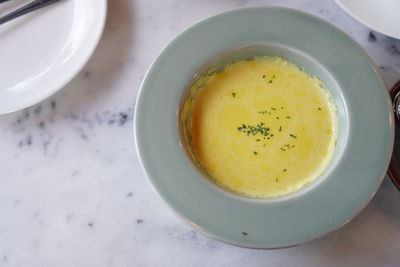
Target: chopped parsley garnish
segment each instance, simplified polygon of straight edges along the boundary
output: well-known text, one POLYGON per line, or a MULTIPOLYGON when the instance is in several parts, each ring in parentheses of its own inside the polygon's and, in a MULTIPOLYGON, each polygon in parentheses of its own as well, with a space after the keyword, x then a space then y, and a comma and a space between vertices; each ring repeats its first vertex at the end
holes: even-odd
POLYGON ((278 182, 278 179, 276 177, 275 181, 278 182))
POLYGON ((283 172, 286 172, 287 169, 283 169, 283 172))
POLYGON ((292 118, 290 116, 286 116, 287 120, 288 119, 292 118))
POLYGON ((263 75, 262 78, 265 78, 267 76, 263 75))
POLYGON ((242 126, 238 127, 237 130, 242 132, 248 135, 248 136, 251 135, 256 136, 254 135, 260 134, 264 136, 268 136, 269 134, 270 129, 267 127, 265 127, 265 123, 263 122, 261 122, 255 126, 242 124, 242 126))
POLYGON ((318 107, 318 110, 321 111, 323 109, 320 107, 318 107))
POLYGON ((242 235, 247 236, 249 234, 246 232, 242 232, 242 235))
POLYGON ((257 142, 261 141, 259 140, 261 139, 256 139, 257 142))
POLYGON ((276 117, 276 119, 279 119, 279 117, 276 117))
POLYGON ((255 151, 253 151, 254 155, 255 155, 259 154, 255 151))
POLYGON ((279 132, 283 131, 282 130, 282 126, 279 126, 279 132))
POLYGON ((272 82, 272 80, 269 80, 270 85, 272 82))
POLYGON ((266 110, 260 111, 258 111, 258 114, 267 115, 271 115, 273 111, 275 111, 278 109, 274 107, 271 107, 270 109, 271 111, 266 110))
POLYGON ((292 134, 290 134, 290 137, 295 138, 296 138, 298 137, 292 134))
MULTIPOLYGON (((291 145, 287 143, 288 144, 285 144, 279 149, 283 151, 290 150, 295 147, 293 146, 295 145, 291 145)), ((286 170, 287 169, 284 169, 284 173, 286 170)))
POLYGON ((236 97, 236 93, 234 92, 232 92, 232 96, 235 97, 236 97))

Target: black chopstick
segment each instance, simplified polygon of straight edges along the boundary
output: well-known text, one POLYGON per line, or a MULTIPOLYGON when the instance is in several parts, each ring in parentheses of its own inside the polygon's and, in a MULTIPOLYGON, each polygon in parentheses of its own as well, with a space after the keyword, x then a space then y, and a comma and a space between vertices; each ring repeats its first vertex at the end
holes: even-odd
MULTIPOLYGON (((64 0, 34 0, 29 3, 2 17, 0 17, 0 24, 2 24, 20 16, 21 16, 30 12, 38 9, 52 4, 64 0)), ((7 0, 0 0, 1 1, 9 1, 7 0)))
POLYGON ((0 4, 3 3, 10 1, 11 0, 0 0, 0 4))

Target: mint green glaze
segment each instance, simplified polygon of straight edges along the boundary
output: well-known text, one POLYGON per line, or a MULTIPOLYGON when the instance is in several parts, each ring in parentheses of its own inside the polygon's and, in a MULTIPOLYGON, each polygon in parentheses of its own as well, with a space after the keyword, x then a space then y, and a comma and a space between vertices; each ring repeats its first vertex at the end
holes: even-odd
MULTIPOLYGON (((144 168, 152 184, 169 206, 199 230, 217 239, 236 245, 255 248, 272 248, 292 246, 318 237, 341 226, 355 216, 370 200, 380 185, 389 162, 392 150, 394 134, 393 117, 387 92, 378 71, 369 57, 353 40, 333 26, 313 16, 290 9, 271 7, 259 7, 233 10, 207 19, 191 27, 176 38, 159 56, 149 70, 142 84, 135 109, 135 134, 138 153, 144 168), (339 136, 333 162, 316 182, 293 194, 281 198, 261 200, 244 198, 225 192, 205 179, 192 163, 180 144, 177 122, 177 112, 187 85, 191 78, 208 60, 225 51, 244 46, 231 54, 232 58, 245 58, 252 54, 263 53, 284 57, 303 67, 307 72, 320 78, 330 91, 338 108, 339 126, 339 136)), ((225 55, 214 60, 227 60, 230 56, 225 55)))

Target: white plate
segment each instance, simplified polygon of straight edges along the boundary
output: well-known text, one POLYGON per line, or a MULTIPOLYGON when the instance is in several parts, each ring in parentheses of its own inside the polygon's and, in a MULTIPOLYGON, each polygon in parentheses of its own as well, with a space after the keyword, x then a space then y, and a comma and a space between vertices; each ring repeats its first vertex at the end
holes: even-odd
MULTIPOLYGON (((38 103, 53 94, 67 84, 79 71, 87 61, 93 52, 101 36, 105 24, 107 0, 66 0, 59 3, 46 7, 0 26, 0 114, 16 111, 38 103)), ((4 14, 24 2, 16 0, 0 5, 0 15, 4 14)))
POLYGON ((400 0, 336 0, 339 6, 344 9, 347 13, 363 24, 376 31, 388 36, 398 39, 400 39, 400 0))

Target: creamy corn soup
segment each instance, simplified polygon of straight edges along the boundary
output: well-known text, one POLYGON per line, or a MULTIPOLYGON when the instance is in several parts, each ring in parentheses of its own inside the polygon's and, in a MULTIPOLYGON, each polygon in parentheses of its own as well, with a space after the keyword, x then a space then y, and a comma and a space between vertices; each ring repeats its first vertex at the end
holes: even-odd
POLYGON ((328 165, 332 157, 336 140, 336 111, 329 94, 317 78, 311 77, 292 63, 279 57, 262 56, 229 64, 223 70, 199 79, 191 89, 191 100, 187 100, 183 112, 190 110, 190 117, 187 124, 192 154, 212 179, 221 186, 248 197, 278 197, 294 192, 317 178, 328 165))

